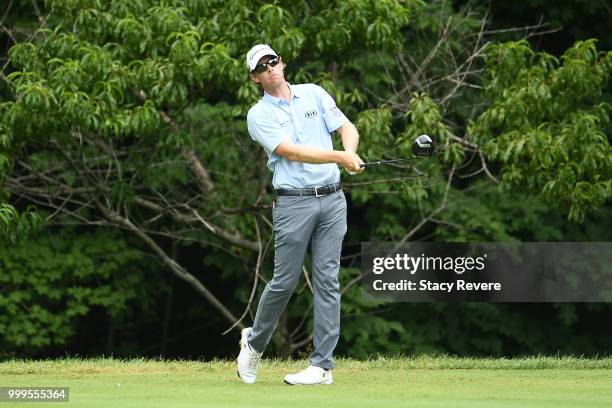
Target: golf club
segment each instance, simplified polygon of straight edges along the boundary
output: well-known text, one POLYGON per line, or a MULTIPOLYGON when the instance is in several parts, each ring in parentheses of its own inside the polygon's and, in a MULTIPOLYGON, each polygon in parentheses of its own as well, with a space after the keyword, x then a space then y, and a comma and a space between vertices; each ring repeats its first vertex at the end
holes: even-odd
POLYGON ((427 135, 423 134, 418 137, 413 141, 411 149, 413 154, 417 157, 386 160, 382 160, 371 162, 361 164, 360 167, 367 167, 375 165, 389 164, 404 161, 413 160, 419 157, 428 157, 432 155, 434 150, 434 145, 432 139, 427 135))

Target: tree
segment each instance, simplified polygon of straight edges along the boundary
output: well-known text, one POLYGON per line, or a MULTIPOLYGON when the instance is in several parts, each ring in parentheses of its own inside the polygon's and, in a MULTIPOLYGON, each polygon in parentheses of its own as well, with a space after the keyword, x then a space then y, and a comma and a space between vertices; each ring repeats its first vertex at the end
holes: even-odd
POLYGON ((59 233, 41 232, 35 238, 12 245, 11 251, 0 251, 0 333, 0 358, 10 354, 33 355, 43 350, 65 345, 80 329, 79 323, 83 317, 96 311, 104 316, 102 328, 90 327, 88 331, 95 332, 108 342, 106 352, 113 353, 112 326, 119 326, 134 315, 151 308, 151 294, 164 289, 164 285, 154 275, 156 264, 145 258, 145 254, 129 245, 117 230, 99 228, 91 232, 63 230, 59 233), (111 326, 107 332, 107 324, 111 326))
MULTIPOLYGON (((9 53, 15 71, 7 76, 15 99, 1 105, 2 154, 14 163, 2 173, 10 175, 5 185, 8 192, 53 211, 45 213, 46 221, 57 224, 106 225, 123 229, 137 236, 173 273, 194 287, 229 323, 237 322, 234 313, 200 280, 168 255, 169 242, 193 243, 226 251, 250 261, 246 269, 256 276, 253 266, 265 257, 270 231, 265 231, 270 199, 268 176, 263 156, 245 162, 253 148, 245 133, 244 117, 248 108, 258 97, 258 89, 248 80, 243 54, 255 42, 270 42, 289 62, 302 52, 306 63, 293 75, 301 80, 312 80, 322 61, 332 61, 335 54, 358 44, 365 49, 395 49, 401 44, 400 28, 407 24, 413 2, 342 2, 338 8, 315 7, 314 11, 302 6, 245 2, 141 1, 128 3, 116 2, 109 6, 100 1, 49 1, 50 23, 33 41, 16 44, 9 53), (347 21, 332 30, 323 28, 329 20, 347 21), (238 187, 236 180, 255 181, 238 187)), ((245 275, 241 270, 228 272, 221 278, 228 281, 245 275)), ((358 93, 344 89, 331 90, 342 99, 358 93)), ((331 75, 319 82, 331 84, 331 75)))
MULTIPOLYGON (((450 200, 463 197, 465 187, 482 178, 513 191, 527 185, 533 195, 543 190, 547 200, 566 204, 571 220, 580 220, 609 197, 609 143, 601 137, 609 107, 600 100, 610 74, 610 54, 598 51, 592 41, 575 45, 560 62, 545 54, 534 54, 525 43, 492 44, 486 19, 469 8, 454 12, 450 1, 367 0, 296 2, 141 0, 107 3, 98 0, 48 1, 49 20, 35 37, 10 48, 13 72, 7 76, 12 99, 0 104, 0 163, 7 163, 0 173, 5 201, 18 199, 36 204, 48 225, 111 226, 133 235, 175 275, 193 287, 228 325, 241 326, 261 282, 270 271, 271 224, 269 217, 271 194, 264 153, 248 138, 244 119, 248 109, 259 97, 258 89, 248 78, 243 55, 254 43, 269 42, 289 64, 288 77, 293 82, 316 82, 328 90, 360 130, 363 158, 408 156, 413 136, 429 133, 439 145, 437 157, 412 166, 378 170, 360 179, 344 179, 367 226, 350 230, 348 240, 405 240, 442 234, 454 225, 445 216, 450 200), (202 270, 176 262, 170 251, 175 245, 202 247, 215 270, 202 270), (210 288, 221 285, 238 286, 225 298, 210 288), (545 140, 563 134, 565 142, 546 150, 545 140), (575 169, 573 178, 559 171, 557 165, 575 169), (577 137, 588 137, 590 147, 581 145, 577 137)), ((309 344, 307 317, 310 310, 307 281, 282 323, 278 341, 288 353, 309 344)), ((352 263, 343 275, 344 311, 357 314, 377 306, 360 300, 357 271, 352 263)), ((384 346, 384 336, 401 331, 398 321, 380 318, 367 330, 346 330, 350 340, 368 333, 384 346)))

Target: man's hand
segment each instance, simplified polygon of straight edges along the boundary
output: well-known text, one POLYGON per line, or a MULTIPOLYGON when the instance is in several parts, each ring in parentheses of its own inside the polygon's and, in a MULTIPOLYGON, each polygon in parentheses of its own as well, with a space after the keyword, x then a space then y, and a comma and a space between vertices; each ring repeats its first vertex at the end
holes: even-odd
POLYGON ((362 172, 366 169, 361 167, 360 168, 360 164, 364 163, 361 159, 356 153, 349 151, 343 151, 342 154, 342 158, 339 164, 347 170, 351 174, 357 174, 362 172))

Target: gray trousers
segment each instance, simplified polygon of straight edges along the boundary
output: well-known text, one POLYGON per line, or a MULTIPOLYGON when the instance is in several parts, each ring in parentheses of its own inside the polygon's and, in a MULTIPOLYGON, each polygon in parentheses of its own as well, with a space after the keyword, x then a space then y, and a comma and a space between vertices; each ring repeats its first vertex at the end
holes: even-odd
POLYGON ((274 274, 261 295, 253 325, 248 341, 251 347, 260 352, 264 351, 291 296, 299 281, 308 245, 311 245, 314 313, 314 321, 313 352, 310 358, 310 364, 329 370, 335 366, 332 355, 338 341, 340 330, 340 291, 338 279, 342 243, 347 227, 346 217, 347 209, 344 193, 340 191, 321 197, 278 196, 273 211, 273 219, 275 239, 274 274))

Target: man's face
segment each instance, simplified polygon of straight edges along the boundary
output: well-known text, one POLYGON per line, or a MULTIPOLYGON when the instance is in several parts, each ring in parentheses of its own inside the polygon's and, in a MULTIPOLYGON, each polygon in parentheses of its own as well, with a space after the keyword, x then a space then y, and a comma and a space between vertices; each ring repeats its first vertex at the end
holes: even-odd
POLYGON ((255 70, 251 72, 250 76, 253 81, 260 84, 265 88, 282 84, 284 80, 284 65, 280 57, 268 56, 263 56, 258 62, 255 70), (255 72, 262 64, 266 64, 264 72, 255 72), (275 59, 278 59, 278 64, 272 66, 275 59), (272 61, 272 65, 268 63, 272 61))

